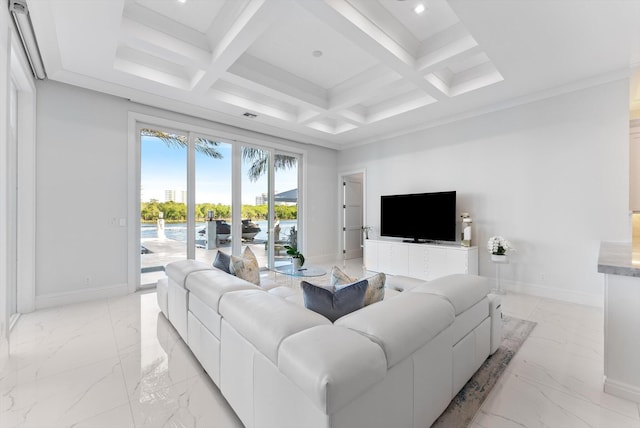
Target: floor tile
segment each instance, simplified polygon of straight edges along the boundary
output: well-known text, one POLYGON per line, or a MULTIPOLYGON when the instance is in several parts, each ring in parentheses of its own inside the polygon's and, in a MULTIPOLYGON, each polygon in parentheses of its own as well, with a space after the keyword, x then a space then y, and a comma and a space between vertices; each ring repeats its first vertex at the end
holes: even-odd
POLYGON ((18 428, 42 428, 67 427, 118 407, 124 408, 128 401, 123 375, 118 357, 86 366, 60 374, 17 384, 0 392, 0 410, 2 425, 18 428))
POLYGON ((623 414, 603 407, 571 394, 560 391, 535 382, 513 373, 507 373, 500 379, 474 419, 472 426, 476 428, 500 428, 523 427, 532 428, 553 427, 564 428, 575 427, 626 428, 640 428, 640 419, 623 414))
POLYGON ((128 393, 132 400, 144 400, 144 396, 151 394, 160 389, 166 388, 191 378, 204 374, 203 369, 186 344, 181 340, 176 340, 169 347, 164 347, 160 344, 149 345, 135 351, 122 355, 121 360, 128 393))
POLYGON ((217 428, 243 428, 242 424, 230 408, 215 385, 208 376, 204 374, 139 397, 137 401, 132 401, 131 405, 135 422, 137 428, 154 428, 169 427, 202 428, 215 426, 217 428))

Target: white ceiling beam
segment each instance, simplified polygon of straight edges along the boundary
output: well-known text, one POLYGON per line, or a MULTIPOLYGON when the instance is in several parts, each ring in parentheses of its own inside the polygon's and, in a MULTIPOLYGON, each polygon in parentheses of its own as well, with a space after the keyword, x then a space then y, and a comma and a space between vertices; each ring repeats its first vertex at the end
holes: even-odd
POLYGON ((372 123, 410 111, 437 102, 433 97, 412 93, 404 94, 379 104, 368 109, 367 119, 367 123, 372 123))
POLYGON ((233 80, 249 87, 254 91, 291 103, 313 108, 327 109, 328 103, 326 90, 287 71, 245 53, 228 70, 223 79, 228 80, 233 80))
POLYGON ((419 70, 425 75, 435 70, 446 67, 453 63, 482 52, 484 52, 471 36, 468 36, 442 48, 429 53, 419 58, 417 62, 419 70))
POLYGON ((329 90, 329 111, 338 111, 355 105, 371 97, 377 90, 402 79, 401 75, 395 72, 384 65, 377 65, 354 77, 334 87, 329 90))
POLYGON ((115 59, 113 66, 114 69, 125 73, 175 88, 183 90, 187 90, 189 85, 189 80, 179 77, 174 74, 159 70, 154 67, 149 67, 122 57, 120 57, 115 59))
POLYGON ((211 89, 208 93, 208 95, 220 102, 232 105, 260 115, 266 115, 278 119, 289 122, 295 121, 296 117, 295 115, 278 108, 260 103, 252 100, 222 91, 211 89))
POLYGON ((383 29, 385 33, 402 46, 409 53, 413 56, 417 56, 418 51, 421 47, 421 42, 408 30, 406 26, 402 23, 393 15, 378 1, 366 0, 348 0, 351 5, 374 24, 383 29))
POLYGON ((274 21, 280 13, 285 3, 280 1, 252 0, 247 6, 213 50, 211 62, 204 75, 194 85, 194 92, 206 93, 211 87, 227 70, 274 21))
POLYGON ((504 80, 502 75, 490 61, 488 61, 472 68, 459 73, 454 76, 450 89, 451 96, 455 96, 487 86, 504 80))
POLYGON ((379 28, 344 0, 326 0, 322 1, 307 1, 298 3, 324 21, 334 29, 355 43, 384 64, 414 84, 420 89, 429 95, 437 99, 443 98, 443 94, 437 90, 427 81, 416 67, 416 62, 414 57, 379 28))
POLYGON ((184 65, 195 65, 196 67, 205 68, 211 61, 211 53, 174 37, 164 32, 159 31, 123 16, 122 20, 120 41, 127 46, 145 52, 174 63, 184 65))
POLYGON ((165 15, 159 13, 132 0, 126 0, 123 15, 123 19, 129 19, 137 23, 172 36, 194 46, 206 51, 210 51, 210 45, 205 35, 194 29, 178 22, 165 15))
POLYGON ((366 124, 367 120, 366 115, 366 108, 361 106, 357 106, 352 108, 343 110, 338 113, 341 117, 350 122, 359 125, 366 124))

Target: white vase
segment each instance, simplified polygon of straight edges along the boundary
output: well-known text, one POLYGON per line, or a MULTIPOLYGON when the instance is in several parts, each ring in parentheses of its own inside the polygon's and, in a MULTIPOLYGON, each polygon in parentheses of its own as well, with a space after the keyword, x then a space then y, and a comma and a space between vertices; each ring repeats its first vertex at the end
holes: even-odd
POLYGON ((299 270, 301 266, 300 260, 301 259, 297 257, 293 257, 292 260, 293 270, 295 271, 299 270))
POLYGON ((492 254, 491 257, 492 262, 499 263, 508 263, 508 257, 505 253, 504 255, 492 254))

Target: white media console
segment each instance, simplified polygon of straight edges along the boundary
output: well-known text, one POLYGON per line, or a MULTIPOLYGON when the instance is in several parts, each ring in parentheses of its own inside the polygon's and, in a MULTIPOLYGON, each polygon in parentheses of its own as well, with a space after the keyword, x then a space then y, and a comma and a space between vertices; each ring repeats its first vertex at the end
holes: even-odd
POLYGON ((443 276, 456 273, 478 274, 478 247, 464 247, 454 244, 433 244, 411 243, 397 241, 368 239, 364 241, 364 262, 367 270, 393 275, 401 275, 426 280, 431 280, 443 276))

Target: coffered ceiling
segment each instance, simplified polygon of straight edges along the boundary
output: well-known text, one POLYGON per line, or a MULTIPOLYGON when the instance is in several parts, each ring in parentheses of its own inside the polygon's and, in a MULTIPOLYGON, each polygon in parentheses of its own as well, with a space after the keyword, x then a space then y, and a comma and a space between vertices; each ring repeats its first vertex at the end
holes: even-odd
POLYGON ((640 1, 630 0, 183 0, 27 0, 48 78, 124 97, 139 102, 302 142, 339 149, 367 143, 561 91, 622 77, 640 62, 640 1), (420 4, 426 9, 416 12, 420 4))

